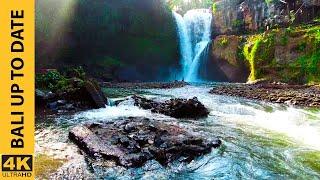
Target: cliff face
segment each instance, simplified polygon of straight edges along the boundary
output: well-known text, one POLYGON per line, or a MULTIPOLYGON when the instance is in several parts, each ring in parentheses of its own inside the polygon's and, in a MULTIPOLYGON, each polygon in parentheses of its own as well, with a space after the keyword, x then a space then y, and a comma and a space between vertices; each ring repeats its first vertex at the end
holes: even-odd
POLYGON ((314 17, 320 16, 320 2, 317 0, 296 0, 292 1, 268 0, 214 0, 213 7, 212 6, 214 16, 213 23, 214 28, 215 32, 214 33, 215 35, 224 34, 241 34, 245 32, 252 32, 269 29, 275 27, 286 27, 290 24, 299 24, 311 21, 314 17))
POLYGON ((241 52, 241 49, 239 49, 242 39, 242 37, 233 35, 220 35, 215 38, 213 42, 212 51, 212 59, 213 61, 221 71, 227 78, 228 81, 235 82, 246 82, 249 74, 249 65, 238 56, 240 50, 241 52))
POLYGON ((213 56, 213 61, 217 62, 219 68, 223 71, 230 81, 240 82, 251 81, 262 79, 269 81, 277 81, 298 84, 309 84, 320 83, 320 26, 302 26, 294 28, 285 28, 272 30, 259 34, 243 36, 227 35, 218 36, 214 40, 214 44, 212 52, 213 56))
POLYGON ((320 16, 320 1, 316 0, 306 0, 284 1, 275 0, 271 1, 259 0, 216 0, 213 5, 213 12, 214 16, 213 23, 213 39, 212 60, 228 78, 229 81, 238 82, 253 81, 259 79, 266 79, 272 81, 278 81, 292 83, 319 83, 320 62, 319 51, 316 47, 319 47, 319 23, 313 19, 320 16), (310 24, 309 26, 301 26, 302 22, 310 24), (256 34, 262 31, 265 33, 256 34))

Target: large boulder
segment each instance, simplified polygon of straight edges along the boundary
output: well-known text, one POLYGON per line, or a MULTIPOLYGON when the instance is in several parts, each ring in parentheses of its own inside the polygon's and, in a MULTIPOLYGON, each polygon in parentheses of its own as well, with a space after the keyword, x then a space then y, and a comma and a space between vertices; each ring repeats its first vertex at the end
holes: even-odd
POLYGON ((173 161, 178 160, 190 161, 197 157, 210 152, 212 148, 220 147, 221 141, 217 139, 207 139, 193 132, 188 131, 178 126, 145 118, 127 118, 125 119, 119 119, 113 122, 91 123, 74 127, 69 133, 69 138, 82 150, 87 154, 94 159, 101 159, 114 161, 118 165, 129 167, 138 167, 143 165, 146 161, 154 159, 158 161, 160 164, 165 165, 173 161))
POLYGON ((58 93, 57 94, 59 98, 75 104, 81 108, 88 109, 92 109, 103 108, 105 107, 107 103, 107 99, 104 95, 98 83, 93 80, 87 80, 79 82, 76 82, 80 80, 75 79, 73 80, 72 80, 71 84, 73 84, 71 88, 65 91, 62 91, 58 93))
POLYGON ((176 118, 190 118, 195 119, 200 118, 207 117, 209 113, 208 109, 195 97, 191 99, 171 99, 164 102, 158 102, 144 98, 145 97, 136 96, 136 95, 132 97, 134 99, 135 105, 140 107, 144 109, 150 109, 152 112, 157 113, 163 114, 176 118))
POLYGON ((66 86, 67 88, 60 89, 53 93, 40 90, 41 89, 36 89, 36 98, 35 96, 36 104, 38 109, 44 109, 48 108, 52 111, 64 112, 77 111, 91 109, 104 108, 108 104, 107 99, 103 93, 98 83, 93 80, 82 80, 75 78, 73 78, 65 82, 69 83, 66 86))
POLYGON ((107 99, 104 95, 99 85, 95 83, 92 81, 86 81, 84 87, 84 88, 87 93, 88 97, 90 98, 93 103, 95 108, 103 108, 105 107, 107 103, 107 99))

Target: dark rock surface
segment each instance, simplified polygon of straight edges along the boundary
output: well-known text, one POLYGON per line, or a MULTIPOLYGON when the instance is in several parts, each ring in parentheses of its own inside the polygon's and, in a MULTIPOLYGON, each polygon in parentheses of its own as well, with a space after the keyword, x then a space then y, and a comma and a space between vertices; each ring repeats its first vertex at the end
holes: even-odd
POLYGON ((249 75, 249 67, 240 57, 239 59, 238 50, 241 42, 241 38, 240 36, 230 35, 221 35, 216 37, 213 39, 212 52, 211 50, 212 56, 212 60, 221 71, 227 78, 228 82, 246 82, 249 75))
POLYGON ((221 145, 221 141, 217 139, 206 139, 195 133, 182 128, 178 126, 145 118, 127 118, 117 120, 114 122, 110 122, 94 123, 76 126, 69 133, 69 138, 82 150, 91 157, 95 159, 96 158, 115 161, 119 165, 127 167, 137 167, 141 166, 147 161, 153 159, 164 165, 176 160, 190 161, 197 157, 210 152, 212 148, 216 148, 221 145))
POLYGON ((103 108, 107 105, 107 99, 104 95, 100 87, 94 82, 89 80, 79 83, 77 79, 73 79, 71 83, 72 84, 71 88, 64 91, 59 91, 55 93, 42 91, 40 89, 36 89, 36 105, 38 109, 48 108, 49 110, 61 112, 77 111, 90 109, 103 108))
POLYGON ((139 82, 135 83, 131 82, 117 83, 104 83, 103 85, 104 87, 113 88, 117 88, 136 89, 167 89, 184 87, 184 86, 188 85, 188 83, 183 81, 174 81, 172 82, 139 82))
POLYGON ((134 99, 135 105, 140 107, 144 109, 150 109, 152 112, 157 113, 163 114, 176 118, 191 118, 195 119, 200 118, 207 117, 209 113, 208 109, 195 97, 192 99, 171 99, 166 101, 162 103, 147 99, 136 95, 132 97, 134 99))
POLYGON ((249 99, 260 100, 275 103, 284 103, 290 105, 309 107, 320 107, 320 87, 318 86, 295 85, 291 85, 276 83, 262 83, 260 84, 233 84, 217 86, 210 91, 210 93, 214 94, 243 97, 249 99))

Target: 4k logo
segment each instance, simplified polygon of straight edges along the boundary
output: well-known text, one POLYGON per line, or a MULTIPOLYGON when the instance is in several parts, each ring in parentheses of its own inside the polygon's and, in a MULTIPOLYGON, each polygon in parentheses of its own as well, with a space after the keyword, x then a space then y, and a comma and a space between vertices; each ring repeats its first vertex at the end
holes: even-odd
POLYGON ((32 155, 2 155, 2 170, 3 172, 8 171, 32 171, 32 155))

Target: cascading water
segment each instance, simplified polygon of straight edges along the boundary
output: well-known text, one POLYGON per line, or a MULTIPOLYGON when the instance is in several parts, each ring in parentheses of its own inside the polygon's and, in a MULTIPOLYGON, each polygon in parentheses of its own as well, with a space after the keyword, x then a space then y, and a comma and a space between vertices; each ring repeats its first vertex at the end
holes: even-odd
POLYGON ((208 48, 210 44, 211 40, 211 31, 212 13, 207 9, 193 9, 195 10, 190 10, 182 17, 179 13, 173 12, 177 25, 178 29, 178 33, 180 44, 181 63, 182 67, 181 78, 188 82, 196 82, 200 80, 198 76, 199 74, 199 69, 201 61, 208 58, 209 48, 208 48))
POLYGON ((68 158, 67 161, 51 179, 171 179, 289 179, 320 179, 320 165, 319 161, 320 147, 320 111, 313 109, 304 109, 237 98, 210 94, 209 90, 218 84, 200 84, 196 86, 186 86, 181 88, 167 89, 145 89, 138 92, 141 96, 163 102, 171 98, 185 98, 189 99, 195 96, 210 110, 209 117, 197 120, 185 119, 178 120, 161 114, 153 113, 149 110, 144 110, 134 105, 134 100, 128 97, 120 97, 110 100, 121 102, 116 106, 109 106, 105 108, 80 112, 74 115, 52 116, 41 118, 37 117, 37 122, 46 122, 45 126, 37 125, 36 140, 36 153, 53 156, 56 160, 68 158), (86 156, 80 153, 77 147, 68 140, 68 130, 81 123, 94 122, 98 124, 104 121, 111 122, 117 121, 121 118, 128 118, 130 117, 144 117, 166 123, 176 123, 181 126, 193 130, 203 136, 214 137, 218 136, 222 141, 222 146, 186 164, 178 161, 167 166, 163 166, 154 160, 149 161, 140 168, 134 168, 126 169, 122 167, 113 167, 112 163, 102 162, 91 163, 86 156))

